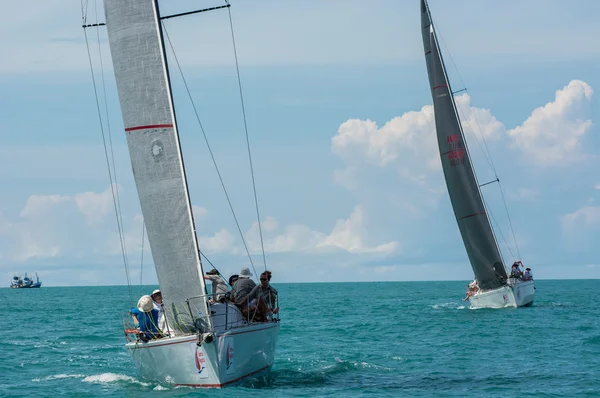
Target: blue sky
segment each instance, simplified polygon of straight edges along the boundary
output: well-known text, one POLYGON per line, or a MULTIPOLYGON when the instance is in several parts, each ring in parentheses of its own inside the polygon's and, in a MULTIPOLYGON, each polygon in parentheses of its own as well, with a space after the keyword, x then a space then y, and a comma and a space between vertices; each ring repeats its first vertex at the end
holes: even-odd
MULTIPOLYGON (((267 252, 267 262, 276 282, 470 279, 472 274, 446 192, 435 142, 433 117, 420 33, 419 1, 267 1, 231 2, 267 252)), ((475 139, 484 135, 502 184, 521 257, 538 278, 600 278, 600 199, 598 101, 600 50, 595 38, 600 36, 600 3, 593 1, 507 1, 497 2, 431 0, 430 5, 441 40, 454 90, 466 87, 468 94, 456 95, 480 183, 495 178, 475 139)), ((0 280, 8 281, 13 274, 37 271, 46 285, 109 285, 126 283, 81 21, 80 5, 61 0, 41 5, 34 1, 3 2, 3 9, 12 16, 1 27, 3 61, 0 66, 3 155, 0 162, 0 280)), ((223 10, 166 22, 168 30, 227 185, 258 270, 262 269, 227 12, 223 10)), ((249 264, 184 91, 179 73, 172 72, 181 137, 201 248, 226 276, 249 264)), ((131 276, 137 284, 140 279, 142 220, 131 172, 104 30, 99 29, 100 39, 131 276)), ((507 262, 517 255, 497 183, 483 188, 507 262)), ((143 283, 156 283, 149 250, 145 243, 143 283)), ((96 31, 88 31, 96 73, 100 72, 96 31)), ((184 1, 164 6, 163 15, 194 7, 184 1)), ((199 6, 219 4, 203 0, 199 6)))

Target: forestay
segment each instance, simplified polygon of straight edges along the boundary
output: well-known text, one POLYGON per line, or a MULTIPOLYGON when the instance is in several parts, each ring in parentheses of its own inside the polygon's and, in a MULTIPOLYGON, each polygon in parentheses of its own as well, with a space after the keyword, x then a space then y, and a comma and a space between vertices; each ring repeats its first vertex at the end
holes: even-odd
MULTIPOLYGON (((106 23, 120 102, 135 181, 158 279, 167 310, 191 297, 204 295, 205 288, 183 163, 172 100, 157 1, 153 0, 104 0, 106 23)), ((193 327, 192 320, 184 313, 180 313, 177 322, 170 321, 176 331, 190 331, 193 327)), ((202 300, 201 308, 206 315, 206 301, 202 300)))
POLYGON ((454 212, 465 247, 475 275, 481 289, 492 289, 506 284, 507 276, 483 201, 472 165, 452 93, 426 1, 421 0, 422 30, 427 69, 432 93, 439 150, 446 183, 454 212))

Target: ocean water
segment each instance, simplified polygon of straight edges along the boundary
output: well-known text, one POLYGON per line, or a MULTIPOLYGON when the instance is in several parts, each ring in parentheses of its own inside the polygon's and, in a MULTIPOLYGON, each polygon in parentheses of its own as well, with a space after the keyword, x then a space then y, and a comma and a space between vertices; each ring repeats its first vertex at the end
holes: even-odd
MULTIPOLYGON (((128 287, 85 287, 26 289, 0 289, 4 327, 0 365, 0 396, 40 396, 44 397, 83 396, 130 397, 141 396, 174 397, 235 397, 239 396, 270 397, 358 396, 457 397, 561 397, 600 396, 600 310, 598 306, 599 280, 537 281, 536 300, 532 308, 492 310, 469 310, 462 301, 466 282, 384 282, 360 283, 274 284, 280 293, 282 323, 275 365, 270 377, 250 379, 238 386, 217 390, 208 390, 157 384, 140 378, 125 348, 120 316, 131 305, 128 287)), ((151 292, 154 286, 146 286, 143 293, 151 292)), ((137 300, 140 286, 133 288, 137 300)))

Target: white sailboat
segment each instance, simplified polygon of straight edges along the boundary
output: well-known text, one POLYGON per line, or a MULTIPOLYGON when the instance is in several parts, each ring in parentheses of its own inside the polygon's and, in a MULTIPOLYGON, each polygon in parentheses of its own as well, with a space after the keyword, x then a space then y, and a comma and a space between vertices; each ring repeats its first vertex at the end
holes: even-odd
POLYGON ((422 35, 429 81, 433 100, 436 130, 440 155, 446 183, 451 202, 458 225, 478 286, 467 298, 472 308, 496 308, 529 306, 533 303, 535 287, 532 280, 524 281, 519 278, 509 278, 494 234, 471 161, 450 84, 448 78, 428 5, 426 0, 421 0, 422 35))
POLYGON ((278 319, 256 323, 244 318, 237 305, 225 303, 211 304, 206 289, 179 138, 163 36, 163 28, 158 0, 104 0, 106 25, 129 153, 138 194, 162 296, 168 329, 164 338, 142 341, 131 341, 125 345, 143 377, 150 380, 177 385, 200 387, 221 387, 233 384, 253 375, 258 375, 269 371, 273 364, 279 329, 278 319))

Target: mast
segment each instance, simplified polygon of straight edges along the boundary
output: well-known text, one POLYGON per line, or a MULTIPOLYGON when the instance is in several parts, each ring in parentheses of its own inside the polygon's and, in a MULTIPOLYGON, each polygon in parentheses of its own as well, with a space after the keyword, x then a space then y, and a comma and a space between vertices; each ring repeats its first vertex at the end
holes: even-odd
MULTIPOLYGON (((104 0, 106 23, 114 70, 134 177, 158 279, 163 296, 166 313, 173 328, 177 333, 186 333, 196 329, 184 301, 192 297, 203 296, 206 291, 183 160, 170 84, 170 80, 157 0, 104 0)), ((206 297, 192 303, 204 314, 208 314, 206 297)))
POLYGON ((426 0, 421 0, 422 33, 428 74, 433 100, 438 146, 447 187, 454 212, 465 247, 476 278, 481 289, 492 289, 506 284, 507 276, 498 245, 489 219, 472 164, 449 81, 426 0))

